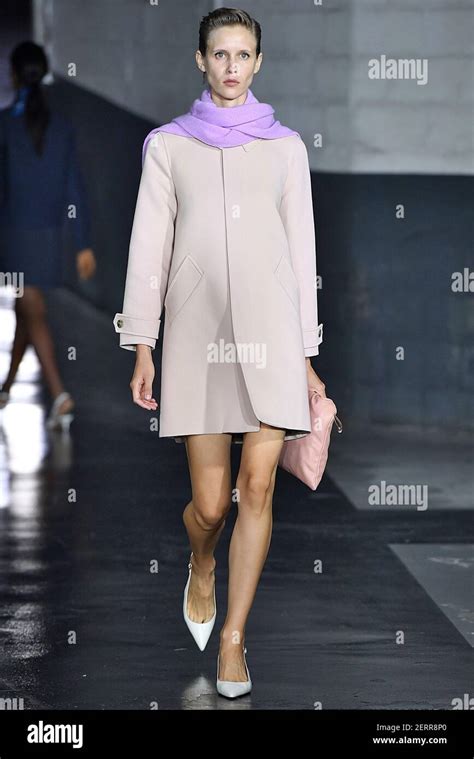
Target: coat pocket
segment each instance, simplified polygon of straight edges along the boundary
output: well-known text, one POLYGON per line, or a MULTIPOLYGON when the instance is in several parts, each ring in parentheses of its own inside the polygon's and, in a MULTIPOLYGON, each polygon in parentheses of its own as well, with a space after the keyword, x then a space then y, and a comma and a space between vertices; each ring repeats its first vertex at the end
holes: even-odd
POLYGON ((190 255, 186 255, 180 264, 171 281, 168 286, 164 304, 169 325, 171 323, 189 298, 197 286, 203 275, 203 271, 190 255))
POLYGON ((274 272, 276 275, 278 280, 292 302, 295 308, 299 313, 299 289, 297 279, 291 266, 286 257, 282 255, 274 272))

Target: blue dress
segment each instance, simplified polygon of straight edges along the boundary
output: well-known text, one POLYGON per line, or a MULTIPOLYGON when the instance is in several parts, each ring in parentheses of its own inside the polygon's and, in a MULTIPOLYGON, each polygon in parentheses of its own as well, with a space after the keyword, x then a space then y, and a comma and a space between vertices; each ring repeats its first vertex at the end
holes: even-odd
POLYGON ((70 224, 76 251, 91 247, 87 198, 82 174, 78 163, 74 127, 67 116, 51 109, 50 120, 44 139, 44 149, 41 156, 36 153, 23 117, 26 88, 21 88, 14 104, 0 111, 0 270, 4 284, 11 272, 13 280, 23 273, 23 286, 32 285, 43 288, 59 287, 64 281, 64 234, 70 224))

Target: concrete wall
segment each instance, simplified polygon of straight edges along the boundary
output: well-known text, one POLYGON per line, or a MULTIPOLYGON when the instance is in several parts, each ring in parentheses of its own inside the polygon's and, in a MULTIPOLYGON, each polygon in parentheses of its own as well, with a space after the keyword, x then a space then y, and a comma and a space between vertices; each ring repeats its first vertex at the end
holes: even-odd
MULTIPOLYGON (((257 96, 274 104, 279 120, 299 130, 310 151, 318 256, 320 316, 324 324, 324 343, 314 365, 337 403, 342 419, 446 428, 474 427, 471 389, 474 384, 474 326, 471 291, 453 293, 450 276, 470 265, 472 257, 472 91, 469 87, 472 60, 465 30, 468 26, 467 3, 454 0, 448 6, 433 0, 429 9, 414 0, 332 2, 320 8, 307 1, 260 0, 244 6, 262 23, 265 63, 252 88, 257 96), (413 81, 368 80, 367 60, 380 54, 429 57, 428 84, 422 86, 413 81), (323 148, 312 147, 312 137, 321 131, 323 148), (405 215, 396 218, 401 205, 405 215)), ((94 212, 94 246, 100 263, 95 283, 77 284, 71 268, 71 286, 111 316, 121 308, 130 230, 141 168, 141 146, 148 129, 183 112, 201 91, 202 81, 193 61, 199 20, 211 7, 201 2, 163 2, 156 8, 137 0, 88 2, 45 0, 37 5, 36 26, 47 45, 57 80, 51 92, 70 111, 78 128, 81 154, 94 212), (76 64, 77 76, 67 76, 70 62, 76 64)))
MULTIPOLYGON (((300 131, 307 145, 312 146, 314 134, 322 134, 322 147, 311 150, 311 167, 320 171, 460 174, 473 173, 473 10, 471 0, 340 0, 324 0, 322 6, 308 0, 250 0, 242 6, 262 24, 264 65, 252 84, 256 96, 273 104, 281 121, 300 131), (427 83, 419 86, 415 79, 369 79, 368 62, 383 55, 395 59, 427 60, 427 83)), ((156 6, 142 0, 35 0, 35 18, 38 37, 45 41, 56 71, 66 77, 71 62, 77 69, 72 81, 148 120, 160 124, 185 110, 200 91, 201 77, 194 64, 199 20, 214 6, 201 0, 160 0, 156 6)))
POLYGON ((43 40, 55 72, 94 94, 154 124, 163 123, 179 113, 184 112, 201 91, 202 75, 195 66, 193 57, 198 45, 198 28, 200 19, 209 12, 209 3, 202 0, 159 0, 159 5, 151 5, 145 0, 35 0, 35 27, 38 40, 43 40))

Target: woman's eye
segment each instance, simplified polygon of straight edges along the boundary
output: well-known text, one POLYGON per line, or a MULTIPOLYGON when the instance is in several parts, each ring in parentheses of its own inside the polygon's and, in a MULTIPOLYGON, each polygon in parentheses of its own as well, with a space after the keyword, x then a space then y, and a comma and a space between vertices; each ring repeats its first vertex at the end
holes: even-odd
MULTIPOLYGON (((215 57, 219 58, 225 55, 223 51, 219 51, 215 53, 215 57)), ((246 52, 244 52, 240 55, 245 56, 245 59, 248 59, 250 56, 250 54, 246 52)))

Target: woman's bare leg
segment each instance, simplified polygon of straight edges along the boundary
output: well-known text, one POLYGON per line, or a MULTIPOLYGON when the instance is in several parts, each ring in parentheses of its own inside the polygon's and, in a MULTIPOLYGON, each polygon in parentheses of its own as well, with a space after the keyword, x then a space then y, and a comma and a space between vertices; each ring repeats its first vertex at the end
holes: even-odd
MULTIPOLYGON (((25 286, 22 298, 18 299, 18 309, 25 323, 29 340, 32 344, 37 354, 43 373, 44 379, 54 400, 64 389, 57 365, 55 355, 54 344, 46 316, 46 306, 43 294, 40 288, 31 286, 25 286)), ((74 402, 70 399, 64 401, 59 410, 61 414, 73 409, 74 402)))
POLYGON ((188 614, 193 621, 201 623, 209 620, 214 612, 213 592, 214 588, 214 570, 215 566, 214 551, 225 524, 225 518, 231 506, 231 477, 230 454, 231 435, 226 433, 216 434, 189 435, 185 437, 185 442, 192 487, 192 499, 187 505, 183 514, 183 520, 188 534, 193 556, 192 561, 193 567, 188 595, 188 614))
POLYGON ((220 636, 220 667, 219 678, 223 680, 246 681, 247 677, 243 659, 246 624, 270 545, 273 521, 272 516, 272 502, 278 461, 285 434, 284 430, 262 424, 259 432, 245 433, 240 467, 236 483, 239 495, 238 504, 238 515, 232 535, 229 552, 229 574, 228 611, 220 636))
POLYGON ((16 322, 14 338, 11 353, 9 370, 5 380, 2 385, 2 391, 9 392, 13 384, 19 367, 29 342, 27 326, 18 304, 18 297, 15 301, 15 310, 16 322))

